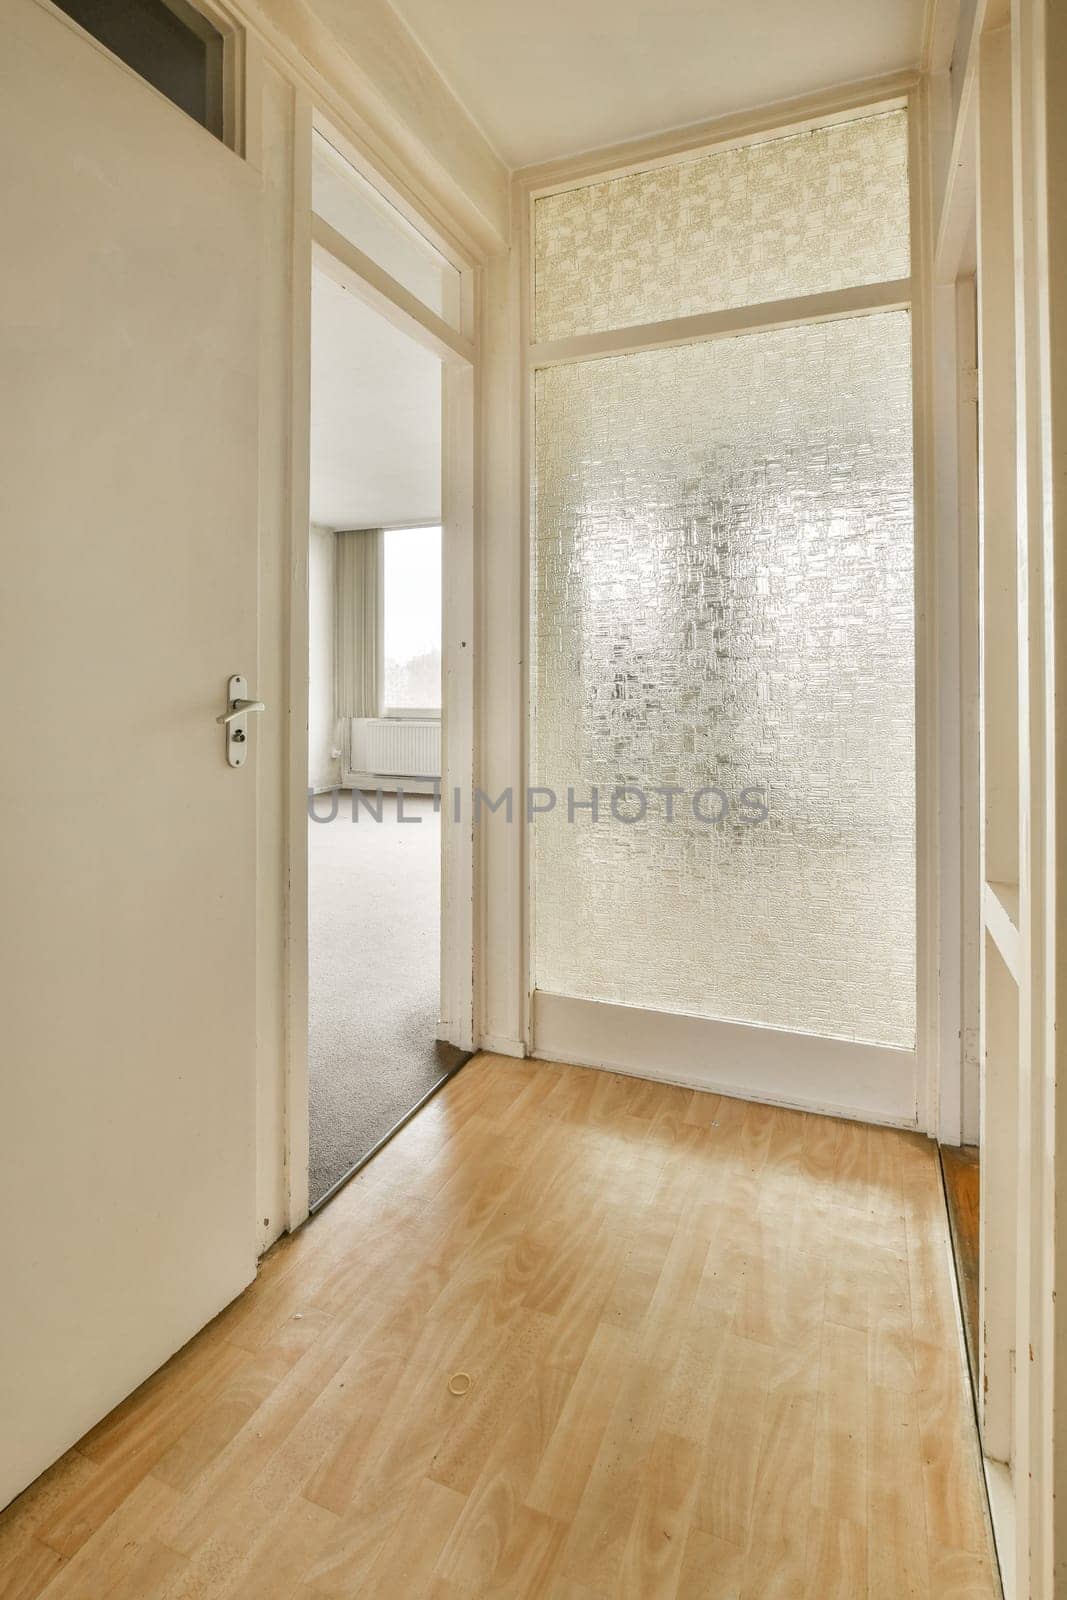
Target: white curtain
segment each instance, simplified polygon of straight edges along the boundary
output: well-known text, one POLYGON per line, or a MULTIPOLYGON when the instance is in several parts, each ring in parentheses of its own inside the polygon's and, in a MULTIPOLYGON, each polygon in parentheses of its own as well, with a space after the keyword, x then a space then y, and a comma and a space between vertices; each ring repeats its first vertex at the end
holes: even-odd
POLYGON ((335 634, 336 716, 345 719, 381 715, 381 667, 383 636, 383 531, 379 529, 355 529, 336 533, 336 619, 335 634))

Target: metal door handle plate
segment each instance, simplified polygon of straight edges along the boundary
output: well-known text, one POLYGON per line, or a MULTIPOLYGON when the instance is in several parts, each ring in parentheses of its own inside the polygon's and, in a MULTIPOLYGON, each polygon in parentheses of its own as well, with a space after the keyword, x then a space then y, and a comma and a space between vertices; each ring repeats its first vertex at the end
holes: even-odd
POLYGON ((216 718, 216 722, 224 727, 226 738, 226 758, 230 767, 240 767, 245 763, 247 755, 247 720, 250 713, 267 710, 264 702, 247 698, 247 682, 241 675, 234 675, 229 678, 227 696, 227 710, 216 718))

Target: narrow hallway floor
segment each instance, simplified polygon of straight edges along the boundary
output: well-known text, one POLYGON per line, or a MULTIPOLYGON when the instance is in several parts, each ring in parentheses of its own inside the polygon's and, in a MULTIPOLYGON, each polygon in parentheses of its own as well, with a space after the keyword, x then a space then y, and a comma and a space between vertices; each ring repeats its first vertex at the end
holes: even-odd
POLYGON ((0 1517, 0 1596, 14 1600, 310 1600, 359 1596, 435 1600, 509 1596, 843 1600, 993 1600, 998 1591, 988 1540, 974 1422, 960 1347, 936 1146, 922 1137, 701 1094, 592 1070, 479 1055, 305 1229, 276 1246, 248 1291, 0 1517), (470 1375, 469 1392, 450 1393, 458 1374, 470 1375))
MULTIPOLYGON (((448 1072, 457 1053, 437 1042, 440 981, 440 819, 430 796, 406 795, 399 818, 395 794, 365 796, 371 806, 381 806, 381 820, 361 805, 353 822, 351 792, 339 794, 337 815, 330 821, 309 822, 309 1192, 314 1205, 448 1072)), ((330 798, 318 803, 317 815, 330 817, 330 798)))

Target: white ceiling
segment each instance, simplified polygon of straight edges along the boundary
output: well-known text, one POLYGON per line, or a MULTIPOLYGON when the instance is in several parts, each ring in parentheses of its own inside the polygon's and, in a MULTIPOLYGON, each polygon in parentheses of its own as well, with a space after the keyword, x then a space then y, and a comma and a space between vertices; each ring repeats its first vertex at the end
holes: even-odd
POLYGON ((318 270, 312 277, 311 521, 332 529, 429 521, 440 517, 441 405, 441 364, 436 357, 318 270))
POLYGON ((914 65, 920 55, 924 0, 637 0, 437 0, 392 0, 393 6, 507 163, 522 166, 914 65))

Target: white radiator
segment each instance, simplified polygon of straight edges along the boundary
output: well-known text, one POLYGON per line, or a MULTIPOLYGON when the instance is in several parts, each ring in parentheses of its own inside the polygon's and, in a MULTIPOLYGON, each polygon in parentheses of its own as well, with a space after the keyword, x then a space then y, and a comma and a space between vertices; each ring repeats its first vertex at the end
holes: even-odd
POLYGON ((351 768, 354 773, 385 777, 441 778, 441 728, 439 720, 368 718, 351 720, 351 768))

